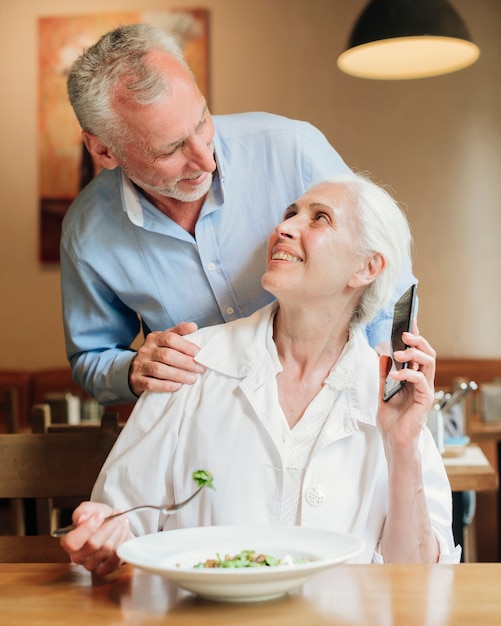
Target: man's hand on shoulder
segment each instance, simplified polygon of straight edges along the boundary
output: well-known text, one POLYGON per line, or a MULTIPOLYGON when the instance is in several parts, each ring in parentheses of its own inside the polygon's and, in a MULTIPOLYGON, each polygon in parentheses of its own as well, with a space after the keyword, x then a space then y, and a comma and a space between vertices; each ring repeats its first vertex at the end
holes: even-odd
POLYGON ((187 340, 182 336, 195 332, 198 328, 195 322, 182 322, 174 327, 163 331, 157 331, 149 333, 133 359, 129 371, 129 386, 135 395, 140 396, 144 391, 165 392, 174 392, 180 389, 183 384, 192 384, 197 380, 197 375, 204 372, 205 368, 193 359, 200 349, 197 345, 187 340))

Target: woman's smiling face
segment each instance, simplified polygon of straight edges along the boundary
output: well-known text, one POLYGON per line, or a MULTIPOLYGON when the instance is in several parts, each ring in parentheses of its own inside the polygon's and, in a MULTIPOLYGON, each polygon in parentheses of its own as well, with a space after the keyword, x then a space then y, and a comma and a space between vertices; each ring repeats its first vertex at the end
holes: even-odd
POLYGON ((351 193, 344 185, 337 183, 322 183, 309 190, 285 210, 284 219, 273 231, 268 242, 267 270, 262 279, 263 287, 280 299, 280 294, 294 293, 298 296, 326 296, 343 292, 347 286, 352 286, 351 279, 363 266, 366 259, 360 252, 360 228, 356 207, 351 193))

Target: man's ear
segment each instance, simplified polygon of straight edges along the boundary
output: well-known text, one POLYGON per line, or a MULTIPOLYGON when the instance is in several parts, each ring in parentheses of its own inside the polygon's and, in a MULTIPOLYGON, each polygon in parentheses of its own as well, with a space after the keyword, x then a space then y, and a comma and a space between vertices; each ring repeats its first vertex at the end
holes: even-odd
POLYGON ((119 164, 114 154, 98 137, 87 131, 82 131, 82 139, 87 149, 95 163, 97 163, 100 167, 111 170, 117 167, 119 164))
POLYGON ((349 282, 350 286, 355 287, 365 286, 371 283, 382 273, 386 266, 386 260, 380 253, 376 253, 364 261, 363 265, 352 277, 349 282))

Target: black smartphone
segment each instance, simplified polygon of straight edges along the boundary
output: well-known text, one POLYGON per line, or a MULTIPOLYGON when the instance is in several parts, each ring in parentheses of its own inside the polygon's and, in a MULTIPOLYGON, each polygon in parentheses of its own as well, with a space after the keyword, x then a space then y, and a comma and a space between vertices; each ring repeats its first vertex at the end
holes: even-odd
MULTIPOLYGON (((408 363, 400 363, 395 361, 393 357, 394 352, 400 350, 405 350, 408 346, 402 341, 402 333, 412 331, 413 320, 415 313, 417 285, 413 284, 399 299, 395 304, 391 335, 390 352, 392 363, 390 371, 395 371, 407 367, 408 363)), ((383 400, 387 401, 397 393, 405 385, 405 381, 396 381, 389 376, 387 376, 385 383, 383 400)))

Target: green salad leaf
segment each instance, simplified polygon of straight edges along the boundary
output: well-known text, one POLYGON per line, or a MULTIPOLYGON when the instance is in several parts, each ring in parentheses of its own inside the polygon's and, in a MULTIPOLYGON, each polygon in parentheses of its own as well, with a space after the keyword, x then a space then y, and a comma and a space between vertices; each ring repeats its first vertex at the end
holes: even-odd
POLYGON ((198 470, 193 472, 192 476, 193 480, 197 483, 199 487, 207 487, 215 489, 213 482, 214 478, 210 471, 202 470, 198 470))
POLYGON ((260 553, 254 550, 244 550, 233 556, 227 555, 223 558, 217 553, 216 558, 207 560, 196 564, 192 567, 199 569, 226 568, 247 568, 264 567, 284 565, 292 565, 296 563, 306 562, 303 560, 297 560, 293 561, 290 557, 278 558, 271 555, 260 553))

